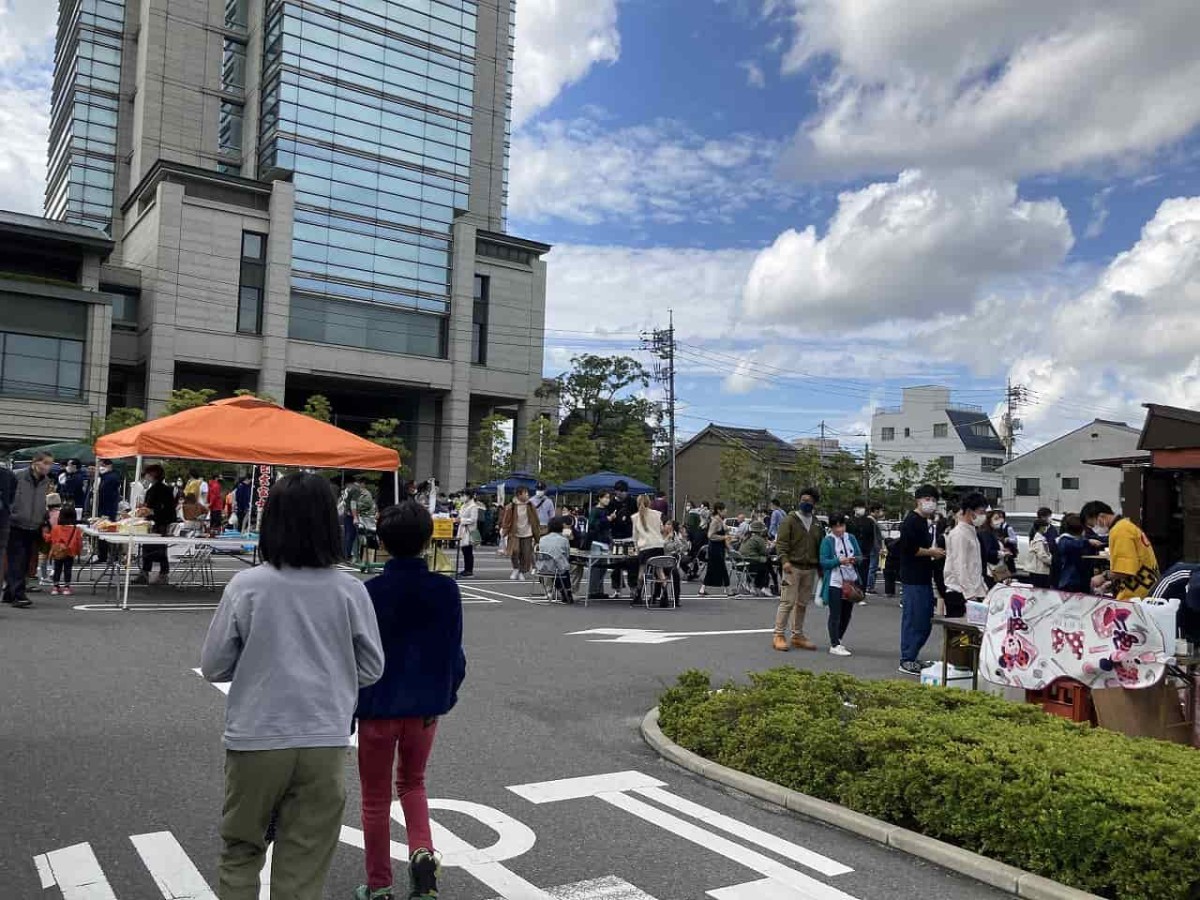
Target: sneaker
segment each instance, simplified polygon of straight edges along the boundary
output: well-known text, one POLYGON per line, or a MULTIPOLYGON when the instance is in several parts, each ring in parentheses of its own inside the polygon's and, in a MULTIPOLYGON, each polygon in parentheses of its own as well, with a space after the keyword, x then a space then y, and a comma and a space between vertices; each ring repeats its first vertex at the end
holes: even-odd
POLYGON ((474 573, 472 572, 463 571, 458 574, 458 578, 470 578, 474 577, 474 573))
POLYGON ((394 900, 394 895, 392 886, 372 890, 366 884, 357 886, 354 893, 354 900, 394 900))
POLYGON ((513 570, 510 576, 510 580, 515 581, 519 579, 520 573, 518 570, 513 570))
POLYGON ((136 585, 149 585, 149 579, 146 574, 139 574, 131 579, 131 584, 136 585))
POLYGON ((440 871, 440 865, 436 856, 427 849, 418 849, 410 858, 410 864, 409 868, 411 889, 409 896, 410 900, 436 900, 438 895, 437 878, 440 871))
POLYGON ((523 582, 528 580, 529 576, 520 571, 518 580, 523 582))
POLYGON ((61 594, 64 596, 73 596, 73 590, 71 586, 66 586, 62 588, 61 594))
POLYGON ((33 605, 32 601, 27 598, 29 597, 21 597, 13 601, 12 604, 15 608, 28 608, 33 605))
POLYGON ((833 646, 829 649, 829 653, 832 655, 844 657, 848 657, 852 655, 850 651, 842 645, 833 646))
POLYGON ((904 661, 899 665, 898 672, 902 674, 920 677, 922 669, 922 665, 917 661, 904 661))
POLYGON ((59 596, 61 592, 60 587, 56 585, 51 588, 50 593, 51 596, 59 596))

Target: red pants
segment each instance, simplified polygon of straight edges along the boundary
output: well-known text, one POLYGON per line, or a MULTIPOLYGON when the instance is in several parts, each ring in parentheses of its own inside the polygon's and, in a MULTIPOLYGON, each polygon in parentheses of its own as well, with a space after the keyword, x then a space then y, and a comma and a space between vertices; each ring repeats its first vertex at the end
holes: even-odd
POLYGON ((436 732, 437 719, 407 718, 379 720, 359 720, 358 754, 362 803, 362 820, 368 887, 373 890, 393 885, 390 825, 390 810, 392 802, 392 767, 395 760, 396 795, 402 806, 410 854, 421 848, 433 851, 425 783, 425 770, 436 732))

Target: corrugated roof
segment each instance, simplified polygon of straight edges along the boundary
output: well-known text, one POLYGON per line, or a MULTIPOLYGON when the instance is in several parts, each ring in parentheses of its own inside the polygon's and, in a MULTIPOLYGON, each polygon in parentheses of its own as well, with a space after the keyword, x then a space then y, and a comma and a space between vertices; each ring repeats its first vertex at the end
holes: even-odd
POLYGON ((1004 454, 1005 449, 990 420, 986 413, 969 412, 965 411, 946 409, 945 413, 950 420, 963 444, 965 450, 972 452, 1004 454), (991 435, 986 437, 973 433, 972 426, 986 424, 991 435))
POLYGON ((769 450, 794 455, 797 448, 765 429, 751 429, 721 426, 711 423, 684 445, 680 451, 710 435, 728 444, 742 446, 758 456, 769 450))
POLYGON ((62 222, 8 210, 0 210, 0 230, 5 229, 55 240, 88 246, 103 250, 110 250, 114 243, 100 230, 92 227, 62 222))

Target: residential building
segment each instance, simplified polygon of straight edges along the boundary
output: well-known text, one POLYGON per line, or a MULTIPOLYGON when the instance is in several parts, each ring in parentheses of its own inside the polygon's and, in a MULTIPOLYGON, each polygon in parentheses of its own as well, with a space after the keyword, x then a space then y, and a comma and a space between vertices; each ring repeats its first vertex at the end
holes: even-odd
MULTIPOLYGON (((722 456, 727 450, 747 450, 762 475, 762 498, 764 502, 776 491, 794 481, 795 447, 767 430, 718 426, 711 423, 680 447, 676 455, 676 490, 680 503, 723 500, 729 503, 729 497, 722 493, 722 456)), ((659 486, 669 491, 669 468, 664 466, 659 486)))
POLYGON ((1125 456, 1136 449, 1140 431, 1124 423, 1097 419, 1017 457, 998 469, 1004 480, 1003 509, 1015 512, 1036 512, 1038 508, 1047 507, 1057 513, 1076 512, 1088 500, 1103 500, 1115 508, 1120 507, 1122 478, 1119 471, 1085 464, 1084 460, 1125 456))
POLYGON ((814 449, 823 452, 836 452, 841 449, 839 439, 833 438, 806 437, 804 438, 796 438, 791 441, 792 446, 799 450, 814 449))
POLYGON ((61 222, 0 210, 0 452, 37 444, 85 438, 94 419, 105 415, 109 351, 115 303, 119 309, 120 299, 100 290, 100 267, 113 248, 113 242, 94 227, 61 222))
POLYGON ((397 419, 414 474, 455 486, 465 483, 468 437, 483 417, 500 410, 513 416, 518 437, 546 404, 535 395, 542 382, 547 245, 505 233, 515 0, 384 0, 380 3, 282 0, 63 0, 60 9, 46 210, 53 218, 105 228, 115 245, 99 282, 126 296, 111 358, 111 405, 143 405, 154 416, 176 388, 251 389, 298 409, 315 392, 329 397, 337 424, 360 431, 379 418, 397 419))
POLYGON ((990 419, 982 407, 952 401, 950 387, 927 385, 903 388, 901 407, 875 409, 872 420, 871 451, 880 462, 887 477, 891 477, 893 467, 903 459, 913 460, 923 469, 932 461, 940 461, 949 473, 956 492, 978 490, 992 500, 1000 499, 1004 480, 997 470, 1006 460, 1004 447, 990 419))

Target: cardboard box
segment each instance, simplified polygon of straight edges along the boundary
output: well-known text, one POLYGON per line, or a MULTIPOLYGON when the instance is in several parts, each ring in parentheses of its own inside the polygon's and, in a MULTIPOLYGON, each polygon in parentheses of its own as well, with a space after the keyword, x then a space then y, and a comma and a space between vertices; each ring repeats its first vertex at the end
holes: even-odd
POLYGON ((1179 690, 1165 682, 1148 689, 1132 689, 1114 688, 1092 690, 1098 726, 1134 737, 1148 737, 1188 745, 1192 745, 1192 722, 1186 717, 1179 699, 1179 690))

